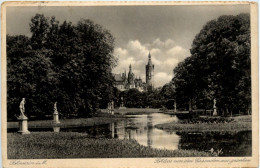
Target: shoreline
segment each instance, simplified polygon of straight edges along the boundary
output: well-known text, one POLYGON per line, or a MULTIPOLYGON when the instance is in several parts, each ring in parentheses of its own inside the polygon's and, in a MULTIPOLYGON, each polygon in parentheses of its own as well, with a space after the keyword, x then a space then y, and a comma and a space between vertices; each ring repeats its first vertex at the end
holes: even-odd
POLYGON ((194 124, 190 123, 167 123, 155 125, 156 128, 170 132, 231 132, 248 131, 252 131, 252 121, 251 117, 253 116, 239 116, 235 117, 231 117, 235 120, 234 121, 227 123, 203 123, 197 124, 199 123, 194 124))
POLYGON ((94 138, 84 134, 80 133, 63 132, 57 133, 50 132, 48 133, 35 133, 37 132, 26 135, 21 135, 17 133, 7 133, 8 140, 7 144, 8 154, 8 159, 38 159, 36 158, 45 159, 72 158, 135 158, 160 157, 204 157, 215 156, 208 152, 193 150, 175 150, 157 149, 145 146, 138 144, 136 140, 131 140, 109 139, 101 137, 94 138))
MULTIPOLYGON (((126 109, 115 109, 115 114, 111 115, 106 113, 106 109, 102 109, 100 113, 95 116, 91 118, 86 118, 64 119, 60 119, 61 124, 54 124, 52 120, 39 120, 31 121, 29 120, 28 124, 28 128, 53 128, 53 126, 59 126, 62 128, 85 127, 91 126, 108 124, 119 121, 126 120, 128 115, 139 115, 155 113, 171 114, 163 112, 158 109, 138 108, 128 108, 126 109)), ((158 124, 154 126, 156 128, 170 132, 178 131, 179 132, 229 132, 248 131, 252 131, 252 120, 251 115, 246 115, 242 116, 231 117, 234 121, 227 123, 203 123, 199 124, 187 123, 175 123, 177 122, 171 123, 158 124)), ((7 129, 12 129, 20 127, 18 121, 13 121, 11 122, 7 122, 7 129)))
MULTIPOLYGON (((126 119, 127 114, 128 115, 140 115, 154 113, 164 113, 158 109, 146 108, 127 108, 125 109, 115 109, 114 114, 115 115, 112 115, 107 113, 107 109, 101 109, 101 113, 97 113, 94 117, 88 118, 80 118, 64 119, 60 119, 61 124, 57 124, 62 128, 73 127, 84 127, 97 125, 101 125, 108 124, 126 119)), ((31 120, 31 122, 29 118, 28 123, 28 128, 52 128, 54 125, 58 125, 53 123, 53 120, 31 120)), ((8 122, 7 123, 7 129, 11 129, 20 127, 18 121, 10 121, 8 122)))
MULTIPOLYGON (((85 127, 97 125, 101 125, 108 124, 126 119, 124 116, 118 115, 114 115, 102 114, 101 116, 97 116, 90 118, 85 118, 67 119, 60 119, 60 124, 55 124, 54 125, 53 120, 41 120, 29 121, 28 124, 28 128, 51 128, 54 126, 59 126, 62 128, 84 127, 85 127)), ((15 121, 11 122, 7 122, 7 129, 19 128, 19 124, 18 121, 15 121)))

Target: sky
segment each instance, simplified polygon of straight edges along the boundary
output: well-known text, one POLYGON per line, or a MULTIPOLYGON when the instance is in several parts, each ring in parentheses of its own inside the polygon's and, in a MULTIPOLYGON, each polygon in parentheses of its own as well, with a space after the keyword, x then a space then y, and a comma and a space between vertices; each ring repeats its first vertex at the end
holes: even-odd
POLYGON ((237 15, 241 13, 250 13, 250 5, 188 5, 182 6, 178 6, 101 6, 83 7, 84 6, 73 7, 7 7, 7 34, 14 35, 22 35, 31 36, 29 25, 31 18, 37 13, 43 14, 49 17, 54 16, 61 23, 65 20, 76 24, 81 18, 94 20, 92 21, 103 26, 103 28, 108 29, 115 38, 115 45, 114 54, 118 59, 118 65, 113 70, 114 73, 121 73, 128 70, 130 64, 132 65, 132 69, 136 76, 142 78, 145 83, 145 66, 148 61, 148 54, 151 53, 152 61, 155 66, 154 73, 154 80, 156 88, 170 82, 173 76, 173 70, 179 62, 183 61, 186 57, 190 56, 190 50, 193 40, 207 22, 217 18, 222 15, 237 15))

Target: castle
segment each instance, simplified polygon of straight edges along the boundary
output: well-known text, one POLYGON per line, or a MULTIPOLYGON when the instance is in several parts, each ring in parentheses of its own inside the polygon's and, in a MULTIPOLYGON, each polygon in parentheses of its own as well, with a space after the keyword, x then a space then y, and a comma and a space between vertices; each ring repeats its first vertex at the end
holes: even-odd
POLYGON ((136 78, 134 73, 132 71, 132 67, 130 63, 128 75, 126 75, 126 72, 121 74, 114 74, 115 84, 116 87, 121 91, 122 91, 135 88, 141 92, 146 91, 149 89, 153 89, 154 87, 154 66, 152 63, 151 56, 149 52, 148 58, 148 62, 146 66, 145 65, 146 75, 146 82, 143 82, 141 78, 136 78))

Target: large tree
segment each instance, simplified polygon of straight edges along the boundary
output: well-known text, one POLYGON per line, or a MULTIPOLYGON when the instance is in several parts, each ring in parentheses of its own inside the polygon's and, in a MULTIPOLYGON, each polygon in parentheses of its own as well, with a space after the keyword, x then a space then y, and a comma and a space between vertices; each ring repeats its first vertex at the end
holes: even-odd
POLYGON ((175 76, 173 80, 176 85, 176 90, 180 97, 191 100, 191 101, 195 106, 208 108, 212 107, 212 102, 214 98, 216 98, 219 111, 226 112, 239 112, 239 110, 245 112, 250 109, 251 95, 251 80, 250 67, 251 63, 250 56, 250 18, 248 14, 242 14, 235 16, 222 16, 215 20, 208 22, 194 39, 191 50, 191 56, 186 59, 175 68, 174 71, 175 76))
POLYGON ((88 116, 93 114, 98 109, 101 102, 107 102, 111 100, 113 96, 113 77, 111 72, 117 61, 113 55, 114 43, 114 39, 110 32, 99 25, 87 19, 82 19, 75 26, 70 22, 65 21, 61 24, 53 17, 49 18, 37 13, 31 20, 30 26, 32 35, 31 38, 23 36, 7 36, 8 95, 8 114, 12 116, 14 111, 17 115, 19 102, 22 97, 28 98, 26 111, 31 112, 30 115, 44 115, 52 113, 52 107, 55 101, 57 101, 59 110, 62 115, 74 114, 78 114, 82 116, 88 116))

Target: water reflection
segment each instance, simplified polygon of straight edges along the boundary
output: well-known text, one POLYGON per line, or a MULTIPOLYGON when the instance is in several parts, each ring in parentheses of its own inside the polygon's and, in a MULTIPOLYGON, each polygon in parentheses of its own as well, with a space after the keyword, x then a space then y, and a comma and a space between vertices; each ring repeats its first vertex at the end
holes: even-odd
POLYGON ((240 131, 242 132, 234 133, 235 134, 225 133, 215 132, 199 134, 183 133, 176 133, 181 137, 180 142, 179 149, 192 149, 202 151, 207 151, 212 148, 215 150, 221 150, 222 148, 223 153, 220 154, 220 156, 251 156, 252 154, 252 135, 251 131, 240 131))
POLYGON ((150 147, 164 149, 168 149, 173 150, 178 149, 178 145, 180 138, 177 134, 173 133, 168 133, 162 130, 160 130, 154 127, 154 125, 163 123, 168 122, 176 122, 177 120, 178 119, 174 116, 170 116, 165 114, 156 113, 152 113, 154 114, 142 115, 138 115, 134 118, 130 116, 129 120, 121 121, 123 122, 118 122, 115 128, 115 129, 117 133, 116 137, 120 139, 135 139, 139 144, 150 147))
MULTIPOLYGON (((215 150, 222 150, 223 152, 220 156, 252 156, 252 131, 245 131, 232 134, 228 133, 221 133, 217 132, 213 133, 190 133, 172 132, 168 132, 158 129, 153 126, 164 123, 173 122, 177 122, 177 117, 166 114, 156 113, 145 115, 136 115, 128 116, 129 118, 125 120, 109 124, 101 125, 97 125, 86 127, 64 128, 55 127, 53 128, 30 128, 31 132, 45 131, 64 132, 76 132, 85 133, 91 136, 95 137, 99 137, 125 139, 132 139, 136 140, 139 144, 150 147, 154 148, 174 150, 179 149, 191 149, 201 151, 208 151, 212 148, 215 150)), ((17 129, 8 129, 8 132, 17 132, 17 129)))
POLYGON ((160 124, 170 122, 177 122, 177 117, 164 114, 155 113, 147 115, 138 115, 131 117, 127 120, 119 122, 113 124, 114 131, 110 131, 112 138, 127 139, 135 139, 138 143, 142 145, 147 146, 154 148, 174 150, 179 149, 189 149, 201 151, 208 151, 212 148, 215 150, 221 150, 224 152, 219 155, 221 156, 252 156, 252 135, 251 131, 247 131, 230 134, 231 133, 221 133, 217 132, 207 133, 190 133, 168 132, 158 129, 154 127, 156 124, 160 124))

